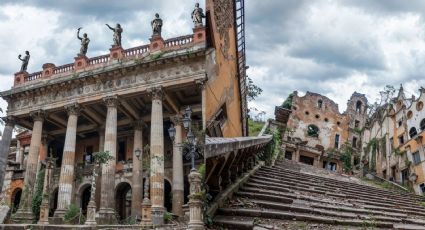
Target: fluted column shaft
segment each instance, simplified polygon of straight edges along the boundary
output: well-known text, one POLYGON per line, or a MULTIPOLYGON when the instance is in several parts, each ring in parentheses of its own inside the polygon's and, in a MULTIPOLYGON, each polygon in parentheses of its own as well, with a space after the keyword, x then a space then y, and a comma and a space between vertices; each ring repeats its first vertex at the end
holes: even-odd
POLYGON ((151 89, 152 97, 151 125, 150 148, 151 163, 150 164, 151 170, 150 183, 151 181, 150 191, 152 207, 152 223, 155 225, 162 225, 164 222, 163 216, 164 214, 164 146, 163 123, 163 118, 162 101, 163 97, 161 88, 155 88, 151 89))
POLYGON ((6 123, 5 127, 4 128, 3 135, 0 144, 0 193, 3 187, 4 180, 6 168, 8 155, 12 137, 12 135, 15 123, 13 118, 9 117, 4 119, 6 123))
POLYGON ((45 113, 41 110, 30 113, 34 120, 30 145, 28 157, 26 164, 26 167, 24 179, 24 186, 19 209, 15 215, 16 219, 20 219, 23 222, 30 222, 35 217, 31 210, 31 205, 33 196, 36 174, 36 170, 38 162, 40 148, 42 136, 42 130, 45 113))
POLYGON ((131 213, 133 217, 141 218, 142 214, 141 212, 143 207, 141 206, 143 198, 142 194, 143 190, 142 164, 143 152, 143 139, 142 130, 143 124, 140 120, 134 124, 134 133, 133 156, 133 163, 132 186, 132 192, 131 213), (142 151, 138 159, 136 155, 136 149, 142 151))
POLYGON ((173 214, 180 216, 184 215, 182 207, 184 203, 184 180, 183 163, 182 138, 182 134, 183 128, 182 130, 181 116, 176 116, 171 119, 174 124, 175 130, 176 131, 173 146, 173 179, 172 196, 173 194, 172 203, 172 208, 173 214))
POLYGON ((60 174, 58 196, 58 207, 55 212, 55 216, 59 217, 63 217, 67 208, 71 203, 72 196, 73 192, 73 184, 75 175, 74 171, 75 163, 75 151, 76 143, 77 127, 79 111, 79 105, 73 105, 65 108, 68 110, 68 119, 63 153, 62 160, 61 170, 60 174))
POLYGON ((99 213, 101 217, 106 218, 114 218, 114 220, 109 219, 114 222, 115 220, 114 214, 115 204, 114 194, 115 188, 115 173, 117 154, 117 107, 118 101, 116 97, 108 97, 104 99, 107 106, 107 114, 106 119, 105 132, 104 151, 109 153, 114 158, 107 163, 102 165, 101 190, 101 195, 100 208, 99 213))

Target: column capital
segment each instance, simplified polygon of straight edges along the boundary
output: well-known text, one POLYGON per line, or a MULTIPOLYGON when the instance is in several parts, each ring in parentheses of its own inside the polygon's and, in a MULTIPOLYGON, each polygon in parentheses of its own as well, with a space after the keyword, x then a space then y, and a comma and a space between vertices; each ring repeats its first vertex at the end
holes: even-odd
POLYGON ((78 116, 80 113, 82 109, 78 103, 74 103, 72 104, 66 105, 64 106, 67 111, 68 116, 73 115, 74 115, 78 116))
POLYGON ((46 113, 45 111, 40 109, 41 110, 38 110, 30 112, 30 115, 34 121, 44 121, 45 117, 46 117, 46 113))
POLYGON ((205 78, 195 80, 195 82, 200 89, 205 89, 207 80, 208 80, 206 76, 205 78))
POLYGON ((134 130, 141 130, 145 127, 147 127, 146 123, 142 120, 136 120, 132 122, 134 123, 133 124, 134 130))
POLYGON ((161 86, 155 86, 157 87, 152 87, 147 89, 147 91, 151 96, 153 101, 154 100, 161 100, 162 102, 164 95, 163 87, 161 86))
POLYGON ((11 116, 8 116, 0 118, 4 121, 6 126, 14 126, 16 124, 17 120, 15 117, 11 116))
POLYGON ((117 107, 119 103, 118 99, 119 98, 115 95, 111 96, 108 96, 104 98, 103 99, 103 100, 107 106, 108 107, 117 107))
POLYGON ((170 119, 172 123, 176 126, 181 126, 182 124, 182 117, 183 119, 182 115, 178 114, 177 115, 171 116, 170 119))

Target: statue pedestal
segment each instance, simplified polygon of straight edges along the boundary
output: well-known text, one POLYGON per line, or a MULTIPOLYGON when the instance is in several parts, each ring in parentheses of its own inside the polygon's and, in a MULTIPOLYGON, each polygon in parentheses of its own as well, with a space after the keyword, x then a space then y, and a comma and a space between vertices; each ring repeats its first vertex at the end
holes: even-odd
POLYGON ((74 69, 75 71, 83 69, 87 66, 88 66, 89 62, 89 58, 88 60, 87 56, 83 55, 79 55, 73 59, 75 60, 74 64, 74 69))
POLYGON ((117 59, 122 59, 124 56, 124 50, 121 46, 117 46, 113 45, 112 48, 108 49, 110 50, 110 60, 117 59))
POLYGON ((150 51, 151 53, 159 50, 163 49, 165 45, 164 42, 163 38, 159 35, 153 35, 150 39, 150 51))
POLYGON ((202 199, 203 198, 198 195, 202 193, 201 187, 202 179, 202 175, 196 171, 192 171, 189 175, 190 190, 189 201, 188 203, 190 211, 189 221, 188 225, 188 229, 193 230, 204 230, 203 211, 203 203, 202 199))
POLYGON ((44 63, 42 67, 43 69, 42 74, 42 78, 46 78, 52 76, 54 74, 55 66, 53 63, 45 63, 45 65, 44 63))
POLYGON ((88 205, 87 208, 87 218, 85 222, 85 225, 96 225, 96 205, 94 201, 92 200, 90 200, 88 205))
POLYGON ((205 42, 206 40, 206 34, 205 27, 201 25, 194 27, 193 30, 193 42, 196 43, 201 42, 205 42))
POLYGON ((49 219, 49 203, 47 198, 43 198, 42 204, 40 206, 40 217, 38 223, 38 224, 43 225, 49 224, 48 217, 49 219))
POLYGON ((147 198, 145 198, 142 203, 142 216, 141 225, 145 226, 149 226, 152 225, 151 208, 151 203, 149 199, 147 198))
POLYGON ((25 78, 28 77, 28 73, 25 71, 21 71, 16 73, 15 72, 14 85, 15 86, 21 84, 23 84, 25 82, 25 78))

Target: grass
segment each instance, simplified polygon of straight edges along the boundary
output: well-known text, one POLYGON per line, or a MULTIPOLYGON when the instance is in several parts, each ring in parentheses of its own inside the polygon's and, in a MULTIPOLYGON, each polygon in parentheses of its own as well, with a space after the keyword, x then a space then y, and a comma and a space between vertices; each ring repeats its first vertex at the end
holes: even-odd
POLYGON ((248 122, 249 135, 252 136, 257 136, 260 132, 265 123, 263 122, 255 121, 251 119, 249 119, 248 122))

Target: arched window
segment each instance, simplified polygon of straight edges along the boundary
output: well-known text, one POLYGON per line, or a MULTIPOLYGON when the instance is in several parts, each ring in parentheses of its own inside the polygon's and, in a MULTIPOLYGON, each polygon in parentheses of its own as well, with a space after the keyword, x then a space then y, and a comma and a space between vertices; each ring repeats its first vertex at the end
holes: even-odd
POLYGON ((421 131, 424 131, 425 129, 425 118, 423 119, 422 119, 420 123, 420 127, 421 131))
POLYGON ((321 109, 323 104, 323 102, 320 98, 317 103, 318 108, 321 109))
POLYGON ((412 138, 417 135, 417 131, 415 127, 413 127, 409 130, 409 134, 411 138, 412 138))
POLYGON ((361 113, 362 102, 361 101, 357 101, 356 104, 356 112, 361 113))
POLYGON ((314 137, 318 137, 319 133, 319 129, 316 125, 312 124, 310 124, 307 129, 307 132, 308 136, 314 137))

